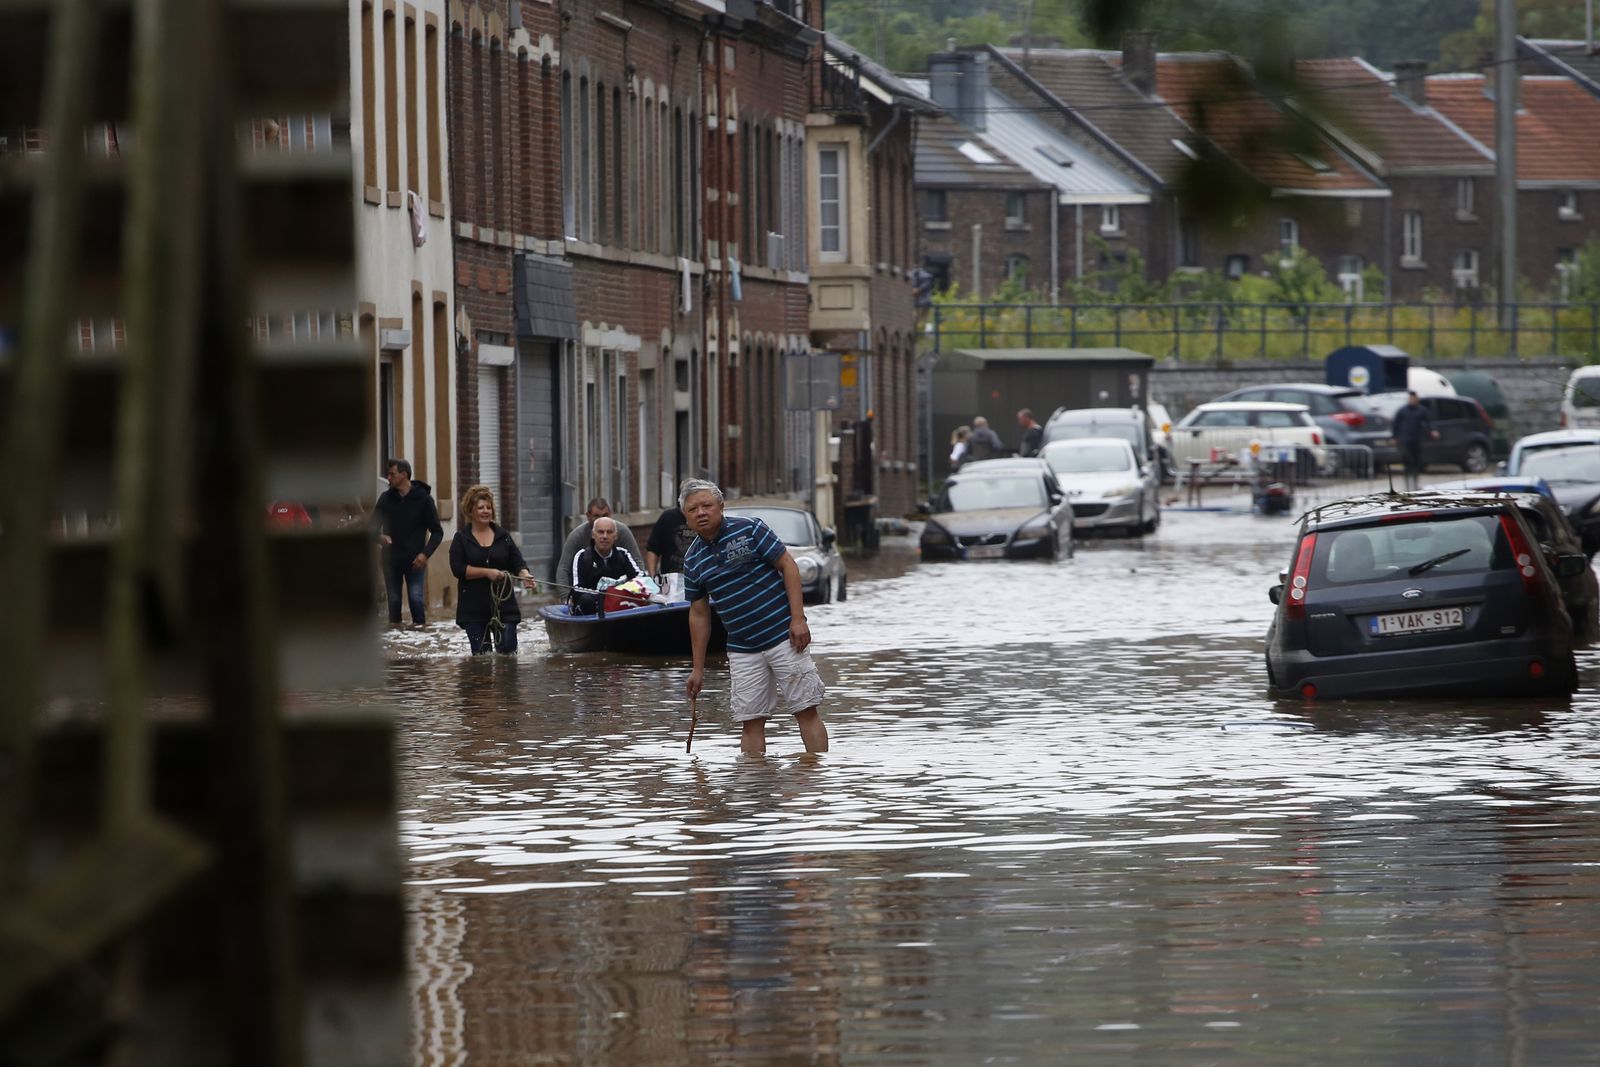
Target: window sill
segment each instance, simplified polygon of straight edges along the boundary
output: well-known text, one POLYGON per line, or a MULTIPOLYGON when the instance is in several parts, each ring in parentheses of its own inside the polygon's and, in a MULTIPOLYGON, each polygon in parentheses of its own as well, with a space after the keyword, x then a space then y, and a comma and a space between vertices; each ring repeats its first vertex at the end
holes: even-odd
POLYGON ((1455 218, 1458 223, 1475 223, 1479 221, 1478 215, 1471 213, 1467 213, 1457 212, 1455 218))
POLYGON ((1031 226, 1025 222, 1019 221, 1007 220, 1004 225, 1006 232, 1031 232, 1031 226))
POLYGON ((1399 267, 1406 270, 1422 270, 1426 269, 1427 265, 1425 261, 1419 258, 1409 257, 1401 257, 1399 267))
POLYGON ((363 196, 366 203, 374 205, 381 206, 382 202, 382 193, 377 187, 369 186, 364 186, 363 192, 363 196))
POLYGON ((1101 229, 1099 232, 1100 236, 1111 239, 1122 239, 1126 234, 1120 229, 1111 230, 1101 229))
POLYGON ((1558 211, 1558 221, 1565 222, 1573 222, 1582 221, 1583 216, 1578 212, 1558 211))
POLYGON ((924 229, 928 231, 948 231, 952 229, 952 223, 947 220, 929 220, 924 222, 924 229))

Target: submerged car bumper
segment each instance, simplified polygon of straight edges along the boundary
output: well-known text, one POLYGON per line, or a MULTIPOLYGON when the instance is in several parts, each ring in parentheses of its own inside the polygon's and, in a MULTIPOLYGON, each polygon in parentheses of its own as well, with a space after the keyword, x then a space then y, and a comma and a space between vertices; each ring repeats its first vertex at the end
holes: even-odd
POLYGON ((1573 687, 1570 645, 1547 636, 1537 635, 1429 649, 1401 649, 1319 657, 1302 650, 1269 651, 1270 689, 1274 696, 1301 698, 1306 685, 1314 687, 1313 699, 1368 697, 1461 692, 1540 693, 1569 693, 1573 687))
POLYGON ((1073 522, 1074 529, 1087 529, 1110 526, 1127 526, 1141 521, 1139 500, 1137 496, 1107 500, 1073 500, 1073 522))

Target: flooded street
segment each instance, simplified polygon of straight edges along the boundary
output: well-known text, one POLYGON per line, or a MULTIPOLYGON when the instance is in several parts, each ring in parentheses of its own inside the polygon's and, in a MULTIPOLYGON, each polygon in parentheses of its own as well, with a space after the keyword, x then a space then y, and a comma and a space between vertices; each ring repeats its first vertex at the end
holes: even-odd
POLYGON ((833 751, 806 757, 792 721, 772 724, 766 759, 743 758, 728 714, 726 665, 709 670, 692 755, 685 755, 687 662, 549 655, 541 625, 523 622, 518 658, 468 660, 465 637, 449 623, 390 637, 387 694, 400 707, 401 831, 410 880, 415 1044, 419 1064, 938 1064, 1108 1062, 1297 1064, 1308 1062, 1595 1064, 1600 1038, 1600 653, 1580 651, 1581 692, 1566 702, 1281 704, 1266 699, 1261 644, 1272 609, 1265 591, 1287 560, 1293 525, 1240 514, 1171 511, 1150 539, 1083 541, 1071 562, 919 565, 913 541, 898 540, 874 560, 850 559, 850 600, 809 610, 833 751))

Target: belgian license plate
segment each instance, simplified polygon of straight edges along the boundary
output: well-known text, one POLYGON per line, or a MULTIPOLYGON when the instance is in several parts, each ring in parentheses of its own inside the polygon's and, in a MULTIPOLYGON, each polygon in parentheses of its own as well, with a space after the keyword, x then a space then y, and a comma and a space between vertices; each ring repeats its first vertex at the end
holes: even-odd
POLYGON ((999 558, 1004 556, 1004 546, 977 546, 966 549, 966 556, 970 559, 999 558))
POLYGON ((1384 636, 1463 628, 1465 619, 1465 608, 1451 607, 1409 612, 1389 613, 1372 616, 1369 622, 1369 633, 1373 636, 1384 636))

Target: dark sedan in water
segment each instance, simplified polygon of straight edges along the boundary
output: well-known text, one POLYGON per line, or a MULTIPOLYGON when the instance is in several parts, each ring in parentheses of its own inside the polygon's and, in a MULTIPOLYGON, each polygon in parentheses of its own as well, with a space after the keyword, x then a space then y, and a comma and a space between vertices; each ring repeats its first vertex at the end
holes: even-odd
POLYGON ((1323 506, 1304 517, 1286 580, 1269 591, 1277 609, 1265 642, 1269 690, 1276 696, 1312 699, 1454 692, 1571 693, 1577 683, 1574 628, 1562 599, 1560 579, 1588 565, 1581 552, 1547 557, 1523 513, 1506 497, 1471 497, 1455 500, 1418 494, 1377 496, 1323 506))
POLYGON ((1037 457, 973 462, 965 465, 945 482, 942 492, 929 504, 929 514, 919 542, 923 559, 1058 558, 1072 555, 1072 510, 1048 465, 1037 457))

